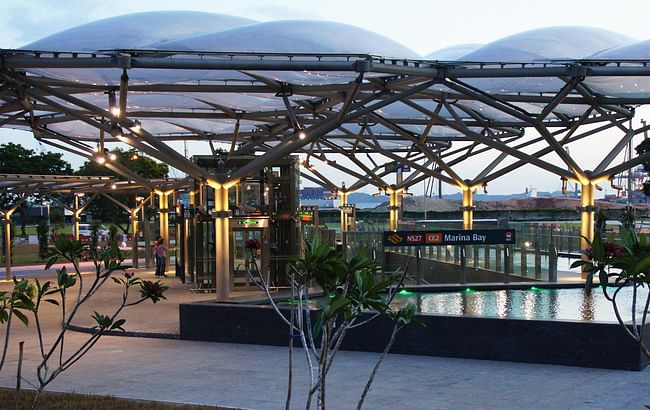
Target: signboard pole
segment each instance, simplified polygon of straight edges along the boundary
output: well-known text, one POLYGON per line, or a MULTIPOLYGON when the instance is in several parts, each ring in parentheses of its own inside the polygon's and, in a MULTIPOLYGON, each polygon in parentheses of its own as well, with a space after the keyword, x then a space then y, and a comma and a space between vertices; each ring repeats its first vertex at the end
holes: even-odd
POLYGON ((416 251, 416 284, 419 285, 421 284, 421 248, 417 246, 416 251))
POLYGON ((461 276, 460 280, 461 284, 465 284, 466 282, 466 250, 465 245, 461 245, 463 246, 460 246, 460 258, 461 272, 461 276))
POLYGON ((504 246, 504 269, 505 283, 509 283, 510 282, 509 278, 510 272, 510 247, 511 246, 508 245, 504 246))

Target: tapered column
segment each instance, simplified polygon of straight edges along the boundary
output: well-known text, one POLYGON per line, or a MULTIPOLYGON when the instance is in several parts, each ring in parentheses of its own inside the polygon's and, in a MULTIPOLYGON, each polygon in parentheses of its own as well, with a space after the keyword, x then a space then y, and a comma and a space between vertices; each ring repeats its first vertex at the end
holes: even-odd
POLYGON ((74 197, 73 221, 74 227, 73 225, 74 240, 79 241, 80 239, 79 230, 80 216, 81 212, 79 204, 79 200, 80 194, 75 194, 74 197))
POLYGON ((12 266, 11 243, 11 231, 12 211, 6 211, 4 215, 4 235, 5 257, 5 263, 6 279, 9 280, 12 278, 12 272, 11 270, 12 266))
POLYGON ((215 237, 216 289, 216 294, 217 300, 224 300, 228 299, 230 292, 230 249, 229 219, 230 215, 228 201, 228 189, 221 186, 214 186, 215 193, 214 197, 215 237))
POLYGON ((348 229, 347 219, 345 211, 346 206, 348 205, 348 192, 340 191, 339 190, 338 195, 340 199, 340 228, 341 232, 346 232, 348 229))
POLYGON ((463 214, 463 229, 469 230, 473 228, 473 212, 474 208, 473 201, 473 191, 471 187, 464 187, 463 190, 462 210, 463 214))
MULTIPOLYGON (((159 203, 159 226, 160 236, 164 239, 168 249, 170 245, 169 230, 169 195, 171 191, 165 192, 157 191, 156 194, 158 195, 159 203)), ((166 269, 169 269, 170 261, 170 253, 168 250, 166 260, 166 269)))
POLYGON ((137 207, 130 210, 130 217, 132 236, 131 247, 132 245, 132 265, 135 269, 139 267, 138 242, 138 207, 137 207))
POLYGON ((401 219, 402 201, 402 190, 398 190, 388 189, 387 191, 389 194, 389 230, 397 230, 401 219))
MULTIPOLYGON (((594 236, 594 215, 595 211, 594 184, 590 182, 581 185, 581 205, 580 209, 581 221, 581 242, 580 246, 581 250, 587 249, 594 236)), ((587 261, 587 255, 582 251, 582 259, 587 261)), ((586 279, 586 273, 582 271, 582 277, 586 279)))

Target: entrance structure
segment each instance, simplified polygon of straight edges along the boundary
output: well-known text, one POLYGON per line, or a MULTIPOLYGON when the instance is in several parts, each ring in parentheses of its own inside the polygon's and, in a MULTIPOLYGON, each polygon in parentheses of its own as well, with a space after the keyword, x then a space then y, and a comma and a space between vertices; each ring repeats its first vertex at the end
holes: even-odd
POLYGON ((582 235, 589 239, 593 236, 594 188, 621 172, 650 159, 650 154, 622 160, 626 146, 649 126, 635 126, 633 119, 638 107, 650 103, 650 48, 623 36, 597 29, 553 28, 523 33, 488 44, 452 62, 421 58, 393 41, 354 27, 328 22, 276 22, 252 24, 248 20, 213 14, 157 12, 111 18, 62 32, 17 50, 0 51, 1 125, 30 130, 39 141, 88 158, 100 159, 129 180, 146 183, 103 157, 104 144, 124 143, 185 173, 200 186, 212 189, 213 204, 216 281, 219 297, 227 297, 231 264, 227 238, 233 218, 227 203, 232 189, 244 179, 294 154, 301 157, 301 177, 338 193, 341 198, 370 184, 390 195, 392 229, 398 228, 400 200, 411 186, 432 177, 462 190, 464 227, 472 228, 473 191, 528 164, 582 187, 582 235), (224 153, 226 160, 249 155, 250 160, 230 172, 209 172, 178 151, 174 142, 203 142, 205 150, 224 153), (604 149, 584 166, 571 154, 597 145, 604 149), (346 185, 335 183, 327 169, 346 174, 355 181, 346 185), (391 181, 395 168, 409 167, 410 176, 391 181), (183 30, 171 33, 162 30, 170 18, 183 30), (353 46, 336 38, 356 39, 353 46), (563 47, 552 47, 559 38, 563 47), (120 34, 107 37, 105 30, 120 34))

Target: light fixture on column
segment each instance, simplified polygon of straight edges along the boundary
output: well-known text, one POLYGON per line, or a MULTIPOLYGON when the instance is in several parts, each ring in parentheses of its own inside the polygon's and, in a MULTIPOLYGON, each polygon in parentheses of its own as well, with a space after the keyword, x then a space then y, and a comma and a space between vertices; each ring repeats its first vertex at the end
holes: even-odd
POLYGON ((136 132, 136 133, 141 130, 141 122, 137 119, 133 121, 133 125, 130 127, 131 131, 136 132))
POLYGON ((484 182, 482 185, 483 190, 484 194, 488 194, 487 186, 487 182, 484 182))
POLYGON ((566 178, 562 177, 561 178, 562 187, 561 185, 561 191, 563 195, 566 195, 568 191, 567 190, 567 186, 568 182, 566 178))
POLYGON ((306 139, 307 135, 304 129, 299 129, 298 133, 298 137, 301 141, 302 140, 306 139))
POLYGON ((103 153, 99 153, 98 151, 93 157, 94 161, 101 165, 104 165, 106 162, 106 158, 103 153))
POLYGON ((113 117, 118 118, 120 114, 120 109, 117 103, 116 97, 115 90, 109 90, 108 93, 109 111, 113 117))

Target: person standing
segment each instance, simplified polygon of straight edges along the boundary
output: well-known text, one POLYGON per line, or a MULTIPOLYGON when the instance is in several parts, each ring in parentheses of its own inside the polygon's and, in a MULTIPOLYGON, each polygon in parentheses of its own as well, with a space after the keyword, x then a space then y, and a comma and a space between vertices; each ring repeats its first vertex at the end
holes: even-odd
POLYGON ((156 270, 155 277, 168 277, 165 273, 166 263, 166 255, 167 251, 164 242, 165 242, 164 238, 160 238, 156 244, 154 250, 155 255, 156 259, 156 270))

